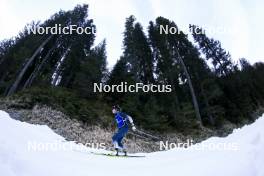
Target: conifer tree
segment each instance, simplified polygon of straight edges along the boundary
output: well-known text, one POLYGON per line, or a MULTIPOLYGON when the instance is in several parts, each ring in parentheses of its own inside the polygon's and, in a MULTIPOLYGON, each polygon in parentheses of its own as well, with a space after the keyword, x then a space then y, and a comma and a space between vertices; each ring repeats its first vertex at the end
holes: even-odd
POLYGON ((235 67, 232 61, 231 57, 229 53, 223 49, 220 42, 216 40, 208 38, 202 28, 198 28, 200 27, 194 25, 190 25, 190 30, 192 33, 194 40, 198 43, 199 47, 200 50, 206 55, 206 59, 211 61, 212 65, 213 65, 215 74, 219 76, 222 76, 227 75, 233 71, 234 71, 235 67))

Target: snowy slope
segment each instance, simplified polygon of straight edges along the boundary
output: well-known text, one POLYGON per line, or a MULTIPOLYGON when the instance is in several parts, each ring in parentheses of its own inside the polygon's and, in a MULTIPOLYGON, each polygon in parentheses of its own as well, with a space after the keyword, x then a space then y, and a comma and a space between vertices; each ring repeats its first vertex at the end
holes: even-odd
POLYGON ((28 145, 30 141, 46 143, 55 141, 64 146, 78 145, 66 141, 46 126, 32 125, 11 119, 7 113, 0 111, 0 176, 74 176, 118 176, 120 175, 133 176, 149 175, 154 176, 168 175, 187 176, 264 176, 264 116, 258 119, 254 124, 235 130, 232 134, 225 138, 211 138, 199 144, 197 144, 187 149, 174 149, 163 152, 158 152, 147 154, 145 158, 120 158, 95 155, 88 152, 82 152, 75 150, 59 150, 37 151, 29 150, 28 145), (217 145, 220 144, 235 144, 232 149, 224 149, 218 150, 210 148, 200 148, 203 146, 217 145))

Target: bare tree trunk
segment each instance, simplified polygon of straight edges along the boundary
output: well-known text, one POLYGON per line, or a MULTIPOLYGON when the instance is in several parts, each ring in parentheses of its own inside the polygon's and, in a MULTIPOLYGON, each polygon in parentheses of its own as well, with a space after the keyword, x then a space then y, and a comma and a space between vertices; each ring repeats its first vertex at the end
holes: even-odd
POLYGON ((199 108, 196 96, 194 90, 191 80, 190 76, 184 62, 177 49, 178 48, 173 49, 175 50, 179 61, 182 67, 187 78, 188 83, 190 90, 191 94, 194 107, 195 111, 196 117, 202 127, 202 121, 199 108))
POLYGON ((58 81, 60 76, 59 72, 60 74, 60 67, 56 72, 56 74, 54 74, 54 77, 51 83, 52 86, 56 86, 58 83, 58 81))
POLYGON ((51 53, 55 48, 55 46, 51 48, 46 55, 42 61, 33 72, 27 80, 23 87, 23 89, 24 89, 31 86, 36 77, 39 73, 42 68, 49 58, 51 53))
POLYGON ((17 91, 17 89, 19 85, 20 84, 23 77, 26 72, 31 64, 32 64, 35 59, 37 55, 45 45, 49 42, 52 37, 52 35, 48 37, 38 48, 27 62, 21 71, 13 84, 7 93, 7 97, 8 96, 12 94, 17 91))
POLYGON ((207 114, 209 119, 209 121, 211 125, 215 125, 215 122, 211 112, 209 111, 208 110, 210 107, 209 103, 208 98, 207 98, 203 88, 203 87, 202 85, 201 90, 202 95, 204 98, 205 105, 207 109, 207 114))
POLYGON ((71 46, 68 47, 68 48, 64 53, 61 58, 57 63, 57 68, 56 66, 54 73, 53 71, 52 79, 52 83, 51 81, 52 86, 56 86, 58 83, 58 81, 60 77, 60 71, 61 73, 63 63, 67 55, 70 50, 71 46))

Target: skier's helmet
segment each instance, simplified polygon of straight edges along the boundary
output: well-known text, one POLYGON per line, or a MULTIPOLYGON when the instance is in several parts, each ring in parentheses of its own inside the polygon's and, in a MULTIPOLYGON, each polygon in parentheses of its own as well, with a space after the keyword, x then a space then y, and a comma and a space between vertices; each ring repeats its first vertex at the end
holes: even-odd
POLYGON ((120 109, 119 105, 115 105, 111 108, 114 109, 117 111, 121 111, 121 107, 120 109))

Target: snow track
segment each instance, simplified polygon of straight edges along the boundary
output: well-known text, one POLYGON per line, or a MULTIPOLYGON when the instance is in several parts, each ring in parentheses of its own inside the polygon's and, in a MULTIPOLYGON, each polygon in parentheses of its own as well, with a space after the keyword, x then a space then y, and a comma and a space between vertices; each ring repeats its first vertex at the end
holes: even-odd
POLYGON ((167 151, 144 154, 147 157, 141 158, 124 158, 110 157, 91 154, 89 151, 102 152, 94 149, 86 148, 86 151, 79 152, 75 150, 69 150, 70 147, 77 145, 72 142, 68 142, 62 137, 56 134, 47 126, 33 125, 11 119, 7 113, 0 111, 0 176, 61 176, 117 176, 121 175, 132 176, 161 176, 166 175, 189 176, 264 176, 264 116, 260 117, 255 123, 236 130, 230 135, 225 138, 212 137, 203 142, 186 149, 180 148, 174 149, 167 151), (49 150, 33 150, 35 144, 42 143, 55 143, 64 147, 65 150, 57 150, 53 148, 49 150), (224 144, 233 144, 227 149, 216 149, 208 148, 208 146, 221 146, 224 144))

